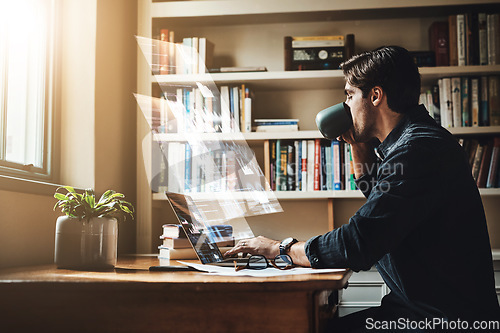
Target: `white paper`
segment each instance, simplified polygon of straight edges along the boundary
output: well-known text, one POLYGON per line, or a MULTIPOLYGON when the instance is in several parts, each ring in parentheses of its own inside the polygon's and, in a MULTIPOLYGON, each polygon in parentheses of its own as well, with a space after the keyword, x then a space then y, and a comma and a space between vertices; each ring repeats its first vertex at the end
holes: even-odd
POLYGON ((308 274, 329 273, 333 273, 337 272, 344 271, 344 269, 317 269, 301 267, 298 267, 286 270, 281 270, 274 268, 270 267, 266 269, 259 270, 249 269, 244 269, 239 271, 235 271, 234 267, 224 267, 207 264, 200 264, 177 261, 180 263, 194 268, 198 270, 206 272, 213 275, 234 276, 268 277, 283 276, 291 275, 308 274))

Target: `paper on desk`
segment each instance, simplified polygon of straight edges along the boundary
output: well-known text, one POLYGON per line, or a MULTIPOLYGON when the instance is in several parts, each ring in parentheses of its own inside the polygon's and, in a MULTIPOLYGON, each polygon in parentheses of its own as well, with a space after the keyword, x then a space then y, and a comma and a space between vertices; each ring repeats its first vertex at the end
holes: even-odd
POLYGON ((281 270, 273 268, 269 268, 261 270, 246 269, 237 271, 232 267, 223 267, 207 264, 200 264, 177 261, 180 263, 194 268, 198 270, 206 272, 213 275, 234 276, 268 277, 282 276, 304 274, 331 273, 339 272, 340 271, 344 271, 344 269, 318 269, 299 267, 287 270, 281 270))

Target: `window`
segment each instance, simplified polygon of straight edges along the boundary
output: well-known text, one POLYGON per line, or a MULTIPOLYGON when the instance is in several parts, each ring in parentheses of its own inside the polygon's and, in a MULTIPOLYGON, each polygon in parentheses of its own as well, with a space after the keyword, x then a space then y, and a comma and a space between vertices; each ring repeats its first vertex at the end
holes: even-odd
POLYGON ((14 1, 0 1, 0 174, 32 179, 47 180, 52 179, 53 109, 53 97, 54 33, 54 0, 16 0, 14 1))

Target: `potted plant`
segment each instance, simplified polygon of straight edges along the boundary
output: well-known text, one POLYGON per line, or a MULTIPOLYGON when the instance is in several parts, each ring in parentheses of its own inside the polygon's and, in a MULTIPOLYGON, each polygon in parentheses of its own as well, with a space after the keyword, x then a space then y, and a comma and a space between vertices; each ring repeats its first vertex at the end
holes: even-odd
POLYGON ((58 206, 65 215, 57 218, 55 241, 55 262, 58 268, 93 270, 101 270, 112 269, 116 265, 117 253, 118 226, 117 217, 121 217, 125 219, 127 215, 133 218, 134 207, 124 199, 124 195, 111 190, 106 191, 96 202, 94 190, 86 189, 82 195, 69 186, 58 187, 54 196, 58 200, 54 207, 54 211, 58 206), (59 189, 65 189, 67 193, 60 193, 59 189))

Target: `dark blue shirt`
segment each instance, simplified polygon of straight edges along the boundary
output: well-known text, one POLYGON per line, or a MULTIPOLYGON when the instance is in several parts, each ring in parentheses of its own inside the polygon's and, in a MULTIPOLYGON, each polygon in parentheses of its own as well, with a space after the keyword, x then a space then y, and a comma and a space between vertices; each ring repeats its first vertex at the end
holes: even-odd
POLYGON ((387 297, 395 300, 416 316, 423 318, 435 317, 452 319, 457 318, 490 318, 498 313, 499 308, 495 290, 492 256, 483 205, 464 150, 449 132, 435 123, 422 105, 409 111, 376 150, 380 162, 377 167, 355 181, 367 199, 366 203, 351 217, 349 223, 323 235, 311 238, 306 244, 306 253, 313 268, 348 267, 355 271, 367 270, 374 265, 392 292, 387 297))

